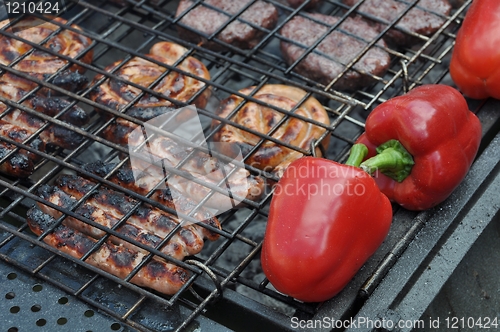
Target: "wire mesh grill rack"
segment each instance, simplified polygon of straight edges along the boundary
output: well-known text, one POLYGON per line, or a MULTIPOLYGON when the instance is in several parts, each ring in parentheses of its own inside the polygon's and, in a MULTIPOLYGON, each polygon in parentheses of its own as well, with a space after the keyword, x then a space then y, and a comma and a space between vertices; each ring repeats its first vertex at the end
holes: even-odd
MULTIPOLYGON (((51 76, 40 79, 15 69, 15 65, 31 54, 27 52, 7 65, 0 64, 3 75, 13 74, 35 83, 32 90, 16 102, 0 95, 0 101, 8 106, 2 117, 12 109, 19 109, 46 122, 36 133, 22 143, 6 137, 0 137, 2 141, 41 157, 31 176, 21 179, 4 176, 0 178, 1 191, 0 256, 4 262, 58 288, 121 323, 111 329, 164 330, 228 327, 232 329, 290 329, 290 317, 312 318, 325 316, 348 318, 356 313, 434 212, 419 214, 399 209, 395 214, 396 225, 383 245, 338 297, 324 304, 304 303, 276 292, 266 280, 260 268, 259 257, 272 190, 257 201, 245 200, 245 207, 228 211, 219 216, 222 229, 203 226, 219 234, 219 240, 205 244, 203 251, 183 261, 175 260, 156 249, 132 242, 150 254, 123 280, 86 263, 89 253, 78 260, 42 242, 45 235, 36 237, 26 223, 26 211, 36 202, 48 203, 36 194, 38 189, 63 173, 78 173, 95 180, 95 188, 106 186, 168 212, 173 212, 150 198, 136 193, 81 168, 88 161, 125 162, 128 149, 103 138, 101 133, 119 117, 141 126, 142 122, 126 113, 145 95, 171 101, 176 107, 189 106, 209 88, 211 95, 208 104, 197 110, 208 140, 217 132, 211 125, 213 119, 238 126, 229 119, 219 117, 213 112, 221 100, 236 94, 250 101, 260 102, 238 92, 242 88, 272 84, 292 85, 306 91, 306 97, 313 96, 323 104, 330 118, 330 124, 313 123, 327 131, 307 149, 281 142, 271 135, 289 117, 302 118, 295 113, 267 105, 284 114, 283 120, 267 133, 251 132, 261 139, 257 147, 269 139, 308 156, 328 137, 327 158, 341 162, 358 136, 363 132, 364 120, 373 107, 418 85, 429 83, 452 84, 447 70, 456 32, 470 1, 455 6, 436 33, 426 36, 405 30, 395 25, 407 12, 418 5, 418 1, 399 1, 407 6, 397 19, 390 23, 353 58, 330 84, 322 85, 294 71, 299 62, 312 52, 322 39, 309 46, 299 59, 289 66, 281 56, 279 45, 282 40, 293 43, 278 32, 293 17, 305 15, 309 0, 294 10, 284 2, 268 0, 279 10, 279 20, 273 29, 264 29, 238 16, 256 2, 251 0, 215 32, 197 45, 186 41, 178 29, 194 30, 181 22, 182 18, 202 3, 196 0, 181 16, 176 16, 178 1, 102 1, 68 1, 69 9, 62 15, 68 22, 54 22, 60 29, 79 33, 91 39, 90 45, 77 57, 64 57, 45 43, 50 37, 36 43, 25 40, 4 27, 0 34, 25 43, 34 49, 63 58, 68 63, 51 76), (166 296, 131 283, 132 276, 154 256, 164 258, 192 272, 188 282, 174 295, 166 296), (173 71, 191 76, 175 67, 189 56, 202 60, 210 73, 210 79, 197 78, 205 87, 183 102, 154 91, 155 85, 173 71), (351 92, 333 89, 334 84, 350 71, 356 71, 355 63, 371 48, 382 48, 391 55, 390 67, 383 76, 371 75, 371 85, 351 92), (126 106, 118 110, 91 100, 89 94, 108 79, 127 84, 139 90, 126 106), (53 123, 85 138, 75 149, 51 148, 41 152, 29 144, 53 123), (143 58, 167 69, 148 86, 126 81, 114 73, 134 57, 143 58), (262 37, 252 49, 243 49, 217 39, 218 33, 235 21, 243 22, 262 32, 262 37), (55 116, 45 115, 22 103, 42 89, 48 89, 66 98, 70 102, 55 116), (91 83, 80 91, 71 92, 54 84, 54 78, 72 65, 84 68, 91 83), (188 51, 172 65, 166 65, 146 55, 150 47, 160 41, 170 41, 184 46, 188 51), (382 46, 378 44, 390 29, 398 29, 417 39, 412 47, 382 46), (89 114, 91 121, 81 128, 61 120, 74 104, 80 106, 89 114), (82 55, 91 50, 94 54, 92 63, 82 61, 82 55), (223 51, 214 51, 206 47, 210 42, 223 47, 223 51), (117 61, 116 69, 109 71, 104 68, 117 61), (81 32, 70 24, 81 26, 81 32), (92 81, 99 74, 101 79, 92 81)), ((325 0, 314 11, 340 17, 340 23, 330 27, 323 37, 335 29, 364 2, 351 8, 336 0, 325 0)), ((484 127, 484 148, 498 130, 498 118, 490 113, 484 103, 471 102, 471 108, 479 115, 484 127)), ((65 215, 89 222, 73 210, 51 205, 65 215)), ((275 181, 276 176, 247 165, 248 170, 275 181)), ((101 244, 110 236, 125 238, 114 229, 101 228, 108 234, 97 244, 101 244)), ((18 151, 14 149, 0 159, 1 164, 18 151)), ((367 18, 381 22, 378 18, 365 14, 367 18)), ((213 10, 222 11, 216 7, 204 4, 213 10)), ((10 20, 13 26, 21 17, 10 20)), ((172 237, 179 227, 162 242, 172 237)))

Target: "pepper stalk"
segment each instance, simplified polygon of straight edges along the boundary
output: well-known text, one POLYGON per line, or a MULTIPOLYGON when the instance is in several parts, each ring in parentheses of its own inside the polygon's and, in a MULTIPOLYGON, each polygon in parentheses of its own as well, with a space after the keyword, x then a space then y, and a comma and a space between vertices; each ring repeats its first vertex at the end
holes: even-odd
POLYGON ((393 139, 382 144, 376 148, 377 154, 373 157, 368 159, 360 164, 359 166, 370 175, 374 175, 376 171, 379 171, 385 175, 401 183, 411 172, 413 165, 415 164, 412 156, 398 140, 393 139))

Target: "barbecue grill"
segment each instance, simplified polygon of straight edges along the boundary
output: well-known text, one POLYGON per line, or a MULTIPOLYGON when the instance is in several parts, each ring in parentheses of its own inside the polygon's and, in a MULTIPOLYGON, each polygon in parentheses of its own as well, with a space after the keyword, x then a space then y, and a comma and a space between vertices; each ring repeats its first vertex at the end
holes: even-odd
MULTIPOLYGON (((498 168, 500 144, 498 100, 469 100, 470 109, 477 114, 483 124, 483 140, 478 157, 464 181, 448 200, 431 210, 417 213, 395 207, 393 224, 388 238, 342 292, 330 300, 320 304, 303 303, 278 292, 267 281, 260 267, 259 257, 272 190, 255 202, 246 200, 243 208, 226 212, 219 216, 222 226, 219 240, 207 244, 201 253, 180 263, 193 274, 185 286, 173 296, 165 296, 130 283, 132 275, 123 280, 52 248, 30 232, 26 222, 26 212, 39 198, 35 191, 62 173, 85 173, 81 166, 93 160, 113 161, 128 153, 127 149, 101 138, 100 134, 115 118, 121 117, 141 125, 140 121, 124 114, 127 108, 117 111, 88 100, 92 85, 75 94, 51 84, 53 76, 44 81, 35 79, 12 68, 1 64, 1 73, 12 73, 35 82, 38 86, 53 89, 89 112, 92 121, 82 129, 53 117, 45 116, 16 102, 0 98, 2 103, 40 117, 49 124, 57 124, 85 137, 84 142, 74 150, 53 149, 42 152, 32 149, 28 142, 18 143, 6 138, 0 139, 43 157, 27 180, 0 176, 0 277, 2 328, 9 331, 36 330, 114 331, 225 330, 301 330, 292 326, 292 318, 303 320, 355 320, 362 317, 375 321, 415 320, 419 318, 485 227, 496 217, 500 205, 498 168), (109 114, 113 119, 104 119, 100 114, 109 114)), ((383 77, 373 77, 373 84, 363 89, 348 93, 331 89, 336 80, 346 73, 362 55, 353 60, 339 76, 326 87, 294 72, 295 64, 288 66, 279 52, 280 28, 296 15, 303 15, 308 1, 295 10, 278 0, 270 0, 280 11, 279 24, 272 30, 263 29, 264 37, 252 50, 243 50, 225 43, 225 51, 216 52, 185 41, 177 29, 181 17, 174 17, 178 1, 144 1, 128 0, 122 5, 109 1, 67 1, 68 10, 62 14, 69 24, 54 23, 72 31, 70 24, 77 24, 83 29, 82 34, 91 38, 94 60, 90 65, 69 57, 69 63, 85 67, 89 78, 101 73, 106 78, 121 79, 103 69, 109 64, 121 59, 125 62, 132 57, 144 57, 151 45, 162 40, 178 43, 189 50, 185 56, 193 56, 205 63, 212 76, 205 86, 213 91, 207 107, 198 110, 207 139, 215 133, 210 124, 213 118, 229 124, 231 119, 218 119, 213 112, 219 101, 247 86, 277 83, 299 87, 319 99, 332 119, 325 135, 307 150, 289 147, 309 156, 326 136, 331 135, 326 158, 342 162, 356 139, 363 131, 364 120, 374 106, 421 84, 440 83, 451 85, 448 69, 454 38, 471 0, 453 9, 438 32, 429 37, 413 34, 420 42, 410 48, 386 47, 392 58, 390 68, 383 77)), ((316 10, 322 13, 346 17, 355 10, 336 0, 326 0, 316 10)), ((153 203, 150 199, 115 185, 106 178, 88 173, 100 185, 106 185, 144 202, 153 203)), ((374 46, 398 21, 394 21, 365 47, 365 51, 374 46)), ((25 41, 34 48, 57 55, 48 47, 25 41)), ((165 98, 152 91, 152 87, 136 86, 145 93, 165 98)), ((411 10, 418 1, 402 0, 411 10)), ((9 37, 20 39, 3 28, 0 33, 9 37)), ((152 255, 164 256, 156 249, 146 247, 152 255)), ((274 139, 268 134, 258 134, 262 141, 274 139)), ((63 214, 76 216, 73 211, 61 208, 63 214)), ((206 39, 221 44, 213 34, 206 39)), ((220 30, 238 18, 235 14, 220 30)), ((373 330, 373 326, 365 326, 354 330, 373 330)), ((192 100, 182 104, 172 100, 179 107, 189 105, 192 100)), ((273 175, 261 171, 262 176, 273 179, 273 175)), ((178 69, 167 65, 167 73, 178 69)), ((301 58, 312 51, 314 44, 301 58)), ((286 118, 295 115, 286 111, 286 118)))

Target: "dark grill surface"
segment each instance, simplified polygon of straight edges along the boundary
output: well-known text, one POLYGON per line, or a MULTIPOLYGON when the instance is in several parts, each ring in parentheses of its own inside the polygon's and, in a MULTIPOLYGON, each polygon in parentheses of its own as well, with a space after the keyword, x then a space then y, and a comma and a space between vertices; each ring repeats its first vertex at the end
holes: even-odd
MULTIPOLYGON (((185 41, 178 33, 179 18, 174 18, 178 1, 141 1, 127 0, 123 6, 110 1, 81 1, 72 3, 63 17, 83 28, 82 34, 94 40, 88 48, 94 51, 93 63, 87 64, 77 59, 66 59, 87 69, 86 75, 90 81, 98 74, 104 74, 105 78, 77 93, 71 93, 52 84, 53 75, 42 82, 17 71, 10 66, 0 65, 1 73, 13 73, 37 83, 38 87, 32 93, 44 87, 53 89, 86 110, 92 118, 86 127, 77 127, 58 120, 62 114, 52 117, 41 115, 30 108, 0 97, 1 102, 71 130, 85 137, 84 142, 73 150, 52 149, 42 153, 30 147, 28 142, 21 144, 5 138, 0 139, 43 157, 27 180, 0 176, 0 257, 9 267, 22 270, 42 282, 46 282, 117 321, 110 329, 167 330, 190 328, 219 329, 223 326, 238 330, 290 329, 290 320, 293 316, 305 319, 328 317, 347 318, 356 314, 417 235, 442 207, 423 213, 415 213, 395 208, 394 225, 386 241, 340 295, 322 305, 302 303, 275 291, 265 278, 260 267, 259 255, 272 191, 256 202, 246 201, 246 207, 226 212, 219 217, 222 227, 219 240, 206 243, 201 253, 178 264, 194 273, 187 284, 173 296, 164 296, 129 283, 132 275, 122 280, 54 249, 32 234, 26 223, 26 210, 40 199, 35 193, 42 185, 49 184, 61 173, 82 173, 97 180, 98 185, 106 185, 142 201, 155 203, 148 199, 82 170, 82 165, 93 160, 115 161, 129 150, 102 138, 100 134, 118 116, 139 124, 143 123, 124 114, 144 94, 166 98, 179 107, 191 104, 202 91, 184 104, 152 91, 156 81, 148 88, 132 84, 144 92, 120 111, 89 101, 89 93, 108 76, 120 80, 103 69, 111 63, 123 59, 122 64, 133 57, 143 57, 154 43, 166 40, 181 44, 189 50, 179 62, 189 55, 202 61, 210 72, 212 78, 204 83, 213 91, 208 106, 198 110, 208 140, 215 134, 210 128, 212 118, 231 123, 214 115, 218 102, 245 87, 275 83, 291 85, 302 88, 321 102, 329 113, 330 123, 324 136, 313 144, 318 147, 327 135, 331 135, 327 158, 342 162, 352 144, 363 131, 364 121, 370 110, 384 101, 422 84, 433 83, 453 84, 449 78, 448 67, 455 35, 470 1, 454 8, 439 31, 430 37, 414 34, 418 41, 412 48, 383 47, 391 56, 390 68, 383 77, 374 76, 372 85, 352 92, 337 91, 331 88, 363 54, 376 45, 389 28, 382 31, 340 75, 326 86, 317 83, 294 72, 295 65, 321 41, 310 47, 304 55, 291 66, 284 63, 278 43, 285 38, 279 34, 280 27, 297 15, 306 15, 303 10, 309 0, 296 10, 277 0, 268 0, 279 9, 279 22, 273 30, 263 30, 263 38, 253 49, 245 50, 218 41, 212 36, 206 36, 210 41, 225 47, 225 51, 211 51, 202 44, 195 45, 185 41), (112 115, 105 119, 102 114, 112 115)), ((498 116, 493 111, 496 102, 470 101, 470 107, 481 119, 484 129, 483 151, 498 131, 498 116)), ((346 18, 353 10, 336 0, 326 0, 315 10, 321 13, 346 18)), ((469 200, 487 174, 472 183, 469 200)), ((35 48, 57 54, 45 46, 26 42, 35 48)), ((288 146, 309 156, 312 150, 288 146)), ((410 8, 416 5, 416 0, 401 0, 410 8)), ((453 228, 451 222, 440 231, 444 234, 453 228)), ((64 214, 76 216, 73 211, 59 208, 64 214)), ((149 248, 150 253, 163 257, 160 251, 149 248)), ((263 140, 272 139, 269 134, 258 134, 263 140)), ((17 38, 6 30, 0 30, 1 34, 17 38)), ((179 70, 167 65, 167 72, 179 70)), ((17 322, 13 319, 9 327, 15 328, 17 322)), ((411 275, 401 275, 402 279, 409 280, 411 275)), ((273 180, 273 175, 262 173, 266 177, 273 180)), ((73 324, 69 317, 63 324, 73 324)), ((0 159, 4 163, 11 154, 0 159)), ((295 116, 291 110, 285 116, 295 116)), ((238 20, 234 15, 230 21, 238 20)), ((67 29, 72 27, 58 24, 67 29)))

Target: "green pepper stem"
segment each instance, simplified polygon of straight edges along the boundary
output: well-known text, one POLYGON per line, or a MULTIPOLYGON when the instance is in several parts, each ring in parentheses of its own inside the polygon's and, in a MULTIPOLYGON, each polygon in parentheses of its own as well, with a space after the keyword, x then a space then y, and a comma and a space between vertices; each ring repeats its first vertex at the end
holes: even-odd
POLYGON ((397 181, 401 182, 409 175, 414 164, 413 158, 400 142, 396 140, 391 140, 377 147, 377 155, 361 163, 360 167, 368 173, 372 175, 377 171, 379 171, 397 181))
POLYGON ((359 144, 354 144, 351 149, 349 157, 345 164, 350 166, 359 167, 363 160, 366 156, 368 153, 368 149, 364 144, 358 143, 359 144))

